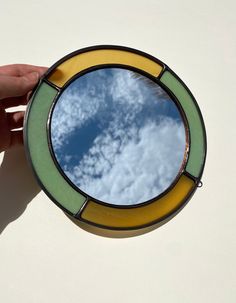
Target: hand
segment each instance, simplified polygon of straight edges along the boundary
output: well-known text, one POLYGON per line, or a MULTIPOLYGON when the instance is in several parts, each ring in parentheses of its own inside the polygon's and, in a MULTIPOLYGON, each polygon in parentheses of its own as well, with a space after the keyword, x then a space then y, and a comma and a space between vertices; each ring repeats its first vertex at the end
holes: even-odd
POLYGON ((8 108, 15 107, 21 105, 26 105, 28 101, 29 94, 38 82, 40 77, 46 72, 47 68, 43 67, 21 64, 14 64, 12 65, 0 66, 0 152, 11 148, 14 146, 23 144, 23 131, 22 131, 24 115, 24 111, 18 111, 9 113, 5 111, 8 108), (14 130, 20 128, 22 130, 14 130))

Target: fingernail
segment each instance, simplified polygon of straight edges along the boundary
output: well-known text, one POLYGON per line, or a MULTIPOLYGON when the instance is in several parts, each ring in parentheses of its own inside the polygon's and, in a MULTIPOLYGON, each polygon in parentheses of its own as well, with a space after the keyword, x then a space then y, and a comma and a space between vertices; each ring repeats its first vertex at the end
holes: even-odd
POLYGON ((30 80, 34 82, 37 82, 39 79, 39 73, 35 72, 31 72, 33 73, 30 73, 24 76, 26 77, 30 80))

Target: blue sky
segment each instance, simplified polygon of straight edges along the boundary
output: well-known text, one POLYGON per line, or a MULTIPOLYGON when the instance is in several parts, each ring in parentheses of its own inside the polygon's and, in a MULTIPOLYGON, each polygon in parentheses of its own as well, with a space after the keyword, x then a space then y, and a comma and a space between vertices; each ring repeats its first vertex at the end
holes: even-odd
POLYGON ((114 204, 130 205, 143 202, 156 196, 168 188, 175 178, 182 163, 185 150, 185 132, 183 123, 177 108, 174 103, 162 88, 146 77, 128 70, 117 68, 105 68, 88 73, 77 79, 62 93, 53 112, 51 125, 52 143, 56 157, 60 165, 72 182, 88 194, 100 200, 114 204))

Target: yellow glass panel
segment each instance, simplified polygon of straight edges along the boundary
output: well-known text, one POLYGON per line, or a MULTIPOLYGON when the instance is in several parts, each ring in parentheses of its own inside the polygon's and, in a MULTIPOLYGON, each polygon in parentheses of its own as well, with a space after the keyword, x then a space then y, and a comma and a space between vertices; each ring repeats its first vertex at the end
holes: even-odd
POLYGON ((182 175, 178 182, 171 191, 161 198, 150 204, 142 206, 136 208, 126 209, 115 208, 99 204, 92 201, 89 201, 82 213, 82 218, 88 221, 101 225, 109 227, 119 228, 127 228, 140 226, 145 225, 162 218, 176 210, 180 207, 186 197, 195 187, 195 183, 191 179, 184 175, 182 175))
POLYGON ((103 228, 92 225, 75 218, 65 213, 66 216, 75 224, 86 231, 100 236, 112 238, 125 238, 132 237, 144 234, 152 231, 166 223, 176 214, 175 212, 173 216, 167 217, 169 218, 153 225, 139 229, 131 229, 119 230, 103 228))
POLYGON ((79 72, 90 67, 102 64, 122 64, 132 66, 145 71, 150 74, 156 77, 161 73, 163 67, 154 61, 141 55, 134 53, 126 51, 113 49, 100 49, 86 52, 79 54, 65 61, 61 64, 49 75, 48 80, 57 86, 61 87, 72 77, 79 72))

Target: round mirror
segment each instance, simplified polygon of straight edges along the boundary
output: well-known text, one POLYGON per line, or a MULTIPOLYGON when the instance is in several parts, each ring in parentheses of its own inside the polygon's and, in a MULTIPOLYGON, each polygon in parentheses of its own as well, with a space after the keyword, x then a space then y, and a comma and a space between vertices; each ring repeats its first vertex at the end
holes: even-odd
POLYGON ((164 63, 158 59, 141 51, 121 46, 101 45, 81 49, 69 54, 54 64, 41 79, 33 94, 25 116, 24 133, 24 140, 29 160, 40 185, 49 198, 80 225, 87 226, 89 231, 104 231, 126 236, 136 231, 140 234, 151 230, 164 223, 180 211, 190 199, 201 182, 206 156, 206 134, 203 119, 198 105, 191 92, 181 79, 164 63))
POLYGON ((186 140, 185 125, 181 114, 173 98, 155 81, 139 73, 127 69, 114 67, 108 67, 90 71, 78 77, 69 83, 56 101, 51 116, 51 122, 50 127, 52 150, 61 169, 67 178, 80 190, 93 198, 106 203, 120 205, 132 205, 142 203, 158 196, 170 187, 176 179, 181 171, 185 157, 186 147, 186 140))

